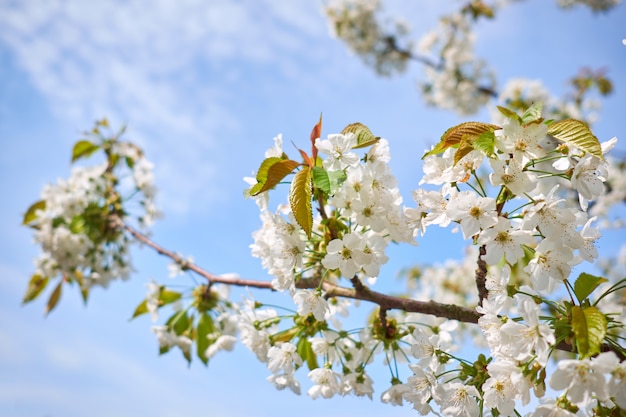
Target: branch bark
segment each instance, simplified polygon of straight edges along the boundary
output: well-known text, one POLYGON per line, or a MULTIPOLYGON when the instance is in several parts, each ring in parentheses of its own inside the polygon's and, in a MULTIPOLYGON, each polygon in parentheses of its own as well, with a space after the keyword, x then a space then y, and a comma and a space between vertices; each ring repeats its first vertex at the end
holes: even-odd
MULTIPOLYGON (((351 280, 355 288, 347 288, 326 281, 321 284, 328 297, 341 297, 350 299, 368 301, 378 305, 382 311, 397 310, 431 315, 442 318, 468 323, 477 323, 481 315, 473 309, 456 305, 439 303, 435 301, 420 301, 408 298, 395 296, 373 291, 363 284, 356 277, 351 280)), ((161 255, 169 258, 180 265, 186 270, 190 270, 205 278, 211 283, 220 283, 237 286, 250 287, 275 291, 271 282, 257 280, 226 277, 213 274, 194 264, 187 261, 177 254, 158 245, 142 233, 125 223, 117 215, 113 215, 109 220, 110 227, 123 229, 140 242, 153 249, 161 255)), ((300 279, 296 284, 297 288, 306 289, 317 288, 320 282, 319 278, 300 279)), ((626 360, 623 354, 604 342, 602 346, 602 351, 614 351, 621 360, 626 360)), ((554 347, 560 350, 575 352, 575 347, 562 343, 554 347)), ((479 262, 484 262, 479 256, 479 262)), ((484 252, 482 247, 480 254, 484 252)))

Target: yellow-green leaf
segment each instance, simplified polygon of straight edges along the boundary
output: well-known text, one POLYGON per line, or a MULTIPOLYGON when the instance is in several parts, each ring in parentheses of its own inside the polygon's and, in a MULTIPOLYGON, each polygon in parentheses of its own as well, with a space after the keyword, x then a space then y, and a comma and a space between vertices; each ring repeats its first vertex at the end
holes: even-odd
POLYGON ((24 215, 23 221, 22 225, 27 225, 33 222, 37 219, 37 213, 35 213, 39 210, 45 210, 46 206, 46 204, 45 200, 41 200, 34 203, 29 207, 24 215))
POLYGON ((431 150, 425 153, 422 159, 434 154, 438 154, 443 152, 450 147, 458 147, 463 140, 471 142, 483 134, 492 132, 501 128, 499 126, 480 122, 465 122, 449 129, 443 134, 438 144, 431 150))
POLYGON ((254 196, 273 187, 277 184, 287 175, 293 171, 299 164, 298 162, 278 157, 269 157, 264 160, 257 171, 256 177, 257 183, 250 190, 250 195, 254 196))
POLYGON ((296 336, 300 330, 298 327, 292 327, 292 328, 278 332, 278 333, 272 335, 271 338, 274 343, 288 342, 296 336))
POLYGON ((600 143, 596 136, 593 135, 587 124, 581 121, 573 119, 564 120, 552 123, 548 126, 548 134, 561 141, 573 145, 590 154, 604 160, 600 143))
POLYGON ((89 156, 100 148, 99 146, 89 141, 83 140, 77 142, 74 146, 72 154, 72 162, 76 161, 77 159, 89 156))
POLYGON ((578 353, 583 358, 590 357, 600 352, 602 343, 607 331, 607 320, 605 316, 600 310, 595 307, 588 307, 582 308, 578 306, 573 306, 571 312, 572 317, 571 322, 576 341, 576 345, 578 353))
POLYGON ((161 287, 159 295, 159 307, 166 305, 178 300, 182 297, 181 293, 175 291, 169 290, 163 287, 161 287))
POLYGON ((519 123, 522 124, 522 119, 518 114, 511 110, 507 108, 499 106, 497 106, 497 108, 500 112, 502 114, 509 119, 514 120, 515 120, 519 123))
POLYGON ((301 170, 296 173, 292 182, 289 196, 290 206, 296 220, 309 237, 311 236, 313 220, 312 215, 312 204, 311 200, 312 196, 312 171, 308 166, 304 166, 301 170))
POLYGON ((526 110, 522 116, 522 123, 527 124, 535 122, 541 122, 541 117, 543 106, 542 102, 535 102, 526 110))
POLYGON ((28 287, 25 294, 23 299, 23 303, 27 303, 33 300, 39 296, 41 292, 45 289, 49 281, 49 278, 42 276, 38 274, 34 274, 31 278, 29 282, 28 287))
POLYGON ((89 287, 84 286, 84 279, 82 272, 78 270, 75 270, 74 273, 76 280, 79 285, 84 304, 86 304, 88 300, 89 291, 89 287))
POLYGON ((46 314, 48 314, 55 308, 59 301, 61 296, 63 280, 61 280, 56 287, 52 293, 48 301, 45 311, 46 314))
POLYGON ((145 298, 136 308, 131 318, 131 320, 140 315, 144 314, 148 312, 147 300, 145 298))
POLYGON ((347 125, 341 132, 344 135, 348 133, 352 133, 356 136, 357 140, 357 145, 352 148, 354 149, 361 148, 369 146, 375 144, 380 138, 373 135, 370 129, 366 126, 361 123, 358 122, 347 125))
POLYGON ((286 176, 293 172, 294 169, 300 165, 300 163, 296 161, 292 160, 281 160, 271 165, 268 170, 266 182, 256 194, 263 192, 272 188, 282 181, 286 176))

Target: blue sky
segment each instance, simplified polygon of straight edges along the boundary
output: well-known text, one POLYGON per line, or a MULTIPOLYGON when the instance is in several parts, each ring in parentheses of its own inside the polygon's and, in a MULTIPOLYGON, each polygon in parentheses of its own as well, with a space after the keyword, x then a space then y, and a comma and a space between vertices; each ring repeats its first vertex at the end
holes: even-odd
MULTIPOLYGON (((0 416, 74 416, 281 415, 297 411, 300 416, 348 412, 369 417, 392 411, 398 415, 414 415, 410 408, 391 410, 377 401, 349 398, 315 401, 276 390, 263 380, 269 373, 243 345, 214 359, 207 369, 196 362, 189 368, 176 351, 160 358, 148 319, 128 320, 135 306, 145 295, 148 278, 168 283, 166 261, 143 249, 133 253, 137 272, 129 282, 116 282, 107 290, 95 290, 86 309, 77 294, 66 292, 58 309, 44 319, 42 300, 24 307, 20 304, 37 252, 28 230, 19 226, 23 211, 38 198, 42 185, 68 175, 71 146, 95 120, 107 116, 113 125, 128 123, 128 138, 139 143, 156 166, 158 201, 166 216, 152 229, 155 240, 194 259, 213 273, 239 272, 243 277, 267 279, 258 261, 249 255, 250 234, 260 226, 256 205, 242 198, 243 177, 252 174, 277 133, 304 146, 312 126, 323 112, 325 133, 338 132, 349 123, 360 121, 391 142, 392 166, 407 197, 420 179, 420 154, 450 126, 471 119, 424 106, 415 86, 422 69, 413 65, 405 75, 391 79, 379 79, 330 34, 319 2, 267 0, 215 1, 142 1, 0 1, 0 188, 3 196, 0 219, 0 416)), ((610 15, 594 15, 586 9, 558 11, 552 2, 533 0, 510 6, 497 21, 480 24, 477 50, 497 68, 500 88, 509 77, 543 78, 548 88, 559 96, 566 91, 566 81, 582 66, 605 67, 615 84, 615 93, 607 99, 594 131, 601 140, 626 137, 623 120, 626 103, 626 48, 620 41, 626 37, 626 8, 623 4, 610 15)), ((460 237, 430 231, 418 248, 399 248, 385 272, 391 280, 397 268, 413 263, 461 257, 460 237)), ((403 2, 389 1, 390 13, 397 12, 413 25, 417 36, 434 26, 442 8, 433 2, 403 2)), ((601 251, 614 253, 623 240, 618 233, 601 241, 601 251)), ((376 397, 386 388, 386 380, 376 385, 376 397)), ((470 118, 489 121, 487 112, 470 118)))

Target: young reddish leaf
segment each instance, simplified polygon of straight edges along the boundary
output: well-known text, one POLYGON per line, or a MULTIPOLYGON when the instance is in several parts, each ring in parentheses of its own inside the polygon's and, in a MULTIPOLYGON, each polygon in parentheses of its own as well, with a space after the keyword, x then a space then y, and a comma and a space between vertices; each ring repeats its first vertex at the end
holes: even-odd
POLYGON ((314 165, 313 161, 306 152, 300 149, 298 149, 299 152, 303 158, 305 162, 308 167, 312 168, 314 165))
MULTIPOLYGON (((318 122, 313 128, 310 136, 310 140, 312 145, 312 158, 311 158, 314 162, 317 158, 317 155, 318 151, 315 145, 316 138, 317 139, 321 137, 322 123, 322 114, 320 114, 320 117, 318 122)), ((311 165, 309 164, 309 166, 313 166, 311 165)))
POLYGON ((38 274, 34 274, 31 278, 29 282, 28 287, 25 294, 22 302, 25 304, 33 300, 39 296, 41 292, 45 289, 49 281, 49 278, 42 276, 38 274))
POLYGON ((375 137, 367 126, 366 126, 361 123, 357 122, 349 125, 344 128, 341 133, 343 134, 352 133, 356 136, 357 140, 357 145, 352 148, 354 149, 361 148, 369 146, 375 144, 381 137, 375 137))
POLYGON ((312 169, 305 165, 301 170, 296 173, 291 185, 289 198, 291 209, 296 220, 309 237, 311 236, 313 220, 312 215, 312 204, 311 200, 312 196, 312 169))
POLYGON ((59 301, 61 296, 62 291, 62 287, 63 281, 61 280, 56 287, 49 298, 45 311, 46 316, 48 314, 55 308, 59 301))
POLYGON ((100 146, 93 143, 85 140, 77 141, 74 146, 72 154, 72 162, 76 161, 77 159, 89 156, 100 148, 100 146))
POLYGON ((39 210, 45 210, 46 206, 46 204, 45 200, 41 200, 34 203, 29 207, 24 215, 23 221, 22 225, 27 225, 33 222, 37 219, 37 213, 35 213, 39 210))
POLYGON ((595 156, 601 160, 604 160, 600 143, 596 136, 593 135, 587 124, 581 121, 573 119, 569 119, 552 123, 548 126, 548 134, 561 141, 571 144, 592 155, 595 156))

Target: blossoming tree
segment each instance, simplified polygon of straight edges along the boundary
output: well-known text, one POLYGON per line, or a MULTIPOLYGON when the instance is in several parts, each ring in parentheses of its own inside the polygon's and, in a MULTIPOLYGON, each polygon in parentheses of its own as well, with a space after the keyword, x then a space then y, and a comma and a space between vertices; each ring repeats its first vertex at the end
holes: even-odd
MULTIPOLYGON (((205 363, 240 340, 268 369, 268 381, 277 388, 301 393, 301 379, 310 379, 308 393, 312 398, 350 395, 373 397, 372 366, 388 365, 391 381, 379 398, 394 405, 408 403, 423 415, 436 411, 446 416, 519 415, 518 409, 534 401, 534 415, 622 415, 626 412, 625 279, 610 260, 600 261, 596 243, 602 227, 613 227, 608 208, 625 201, 624 165, 609 156, 618 139, 599 140, 589 127, 590 89, 609 94, 612 85, 602 72, 584 71, 572 80, 576 94, 564 101, 552 99, 540 85, 518 80, 497 94, 494 76, 471 54, 471 24, 478 19, 492 17, 504 3, 468 2, 459 12, 442 19, 439 29, 424 36, 418 48, 402 46, 403 25, 392 26, 396 33, 387 33, 377 21, 378 1, 345 0, 329 4, 326 11, 336 35, 382 75, 390 75, 415 60, 425 65, 424 95, 428 103, 469 115, 495 97, 498 101, 492 121, 469 121, 446 129, 438 143, 423 153, 423 176, 412 192, 414 202, 405 204, 390 166, 390 142, 373 134, 364 123, 350 123, 339 133, 324 134, 322 117, 313 126, 309 139, 288 156, 280 134, 264 155, 245 193, 260 210, 261 228, 253 233, 252 253, 274 279, 270 281, 247 279, 234 275, 215 275, 151 239, 148 229, 157 215, 151 165, 141 150, 102 120, 72 148, 73 162, 100 153, 103 164, 75 168, 68 179, 45 187, 40 198, 23 216, 42 249, 23 300, 30 303, 51 286, 45 310, 52 311, 68 286, 76 287, 86 302, 91 288, 131 276, 130 243, 137 241, 172 260, 172 276, 187 270, 205 280, 186 292, 152 281, 132 317, 150 314, 156 323, 166 310, 170 316, 153 327, 162 354, 177 348, 189 362, 195 357, 205 363), (459 231, 468 244, 466 258, 454 264, 406 269, 403 287, 390 293, 377 290, 381 266, 388 262, 387 248, 390 243, 414 245, 428 240, 428 229, 436 226, 459 231), (355 328, 345 327, 352 305, 361 302, 372 306, 371 315, 355 328), (267 290, 285 293, 285 307, 264 304, 263 295, 267 290), (249 287, 250 293, 241 303, 228 297, 230 287, 249 287), (574 265, 581 271, 597 262, 604 274, 572 273, 574 265), (287 200, 278 204, 269 201, 274 189, 287 192, 287 200), (468 337, 478 346, 474 352, 460 351, 459 344, 468 337)), ((584 1, 595 10, 609 9, 615 1, 584 1)), ((560 1, 566 7, 578 2, 560 1)))

